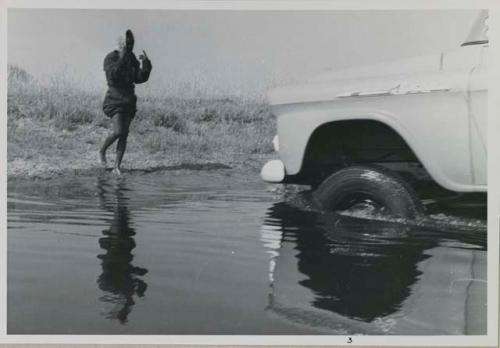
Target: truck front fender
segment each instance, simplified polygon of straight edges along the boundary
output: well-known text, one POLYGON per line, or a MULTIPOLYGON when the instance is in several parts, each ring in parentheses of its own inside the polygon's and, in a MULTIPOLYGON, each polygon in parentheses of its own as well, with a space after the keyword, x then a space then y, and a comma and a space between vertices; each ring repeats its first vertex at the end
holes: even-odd
MULTIPOLYGON (((466 126, 461 123, 466 122, 466 118, 462 118, 457 108, 456 113, 451 117, 440 117, 440 122, 436 122, 437 114, 418 115, 411 113, 417 110, 410 105, 417 99, 413 95, 406 104, 402 99, 398 103, 402 109, 397 114, 373 105, 378 98, 373 98, 368 106, 361 100, 353 107, 351 102, 345 107, 340 103, 315 103, 314 107, 305 103, 301 105, 289 105, 282 109, 276 111, 278 131, 280 144, 280 156, 284 163, 287 175, 297 175, 303 168, 306 149, 313 134, 319 127, 336 122, 350 120, 368 120, 380 122, 394 130, 407 144, 427 171, 435 181, 446 189, 463 192, 486 191, 486 186, 472 184, 468 160, 469 150, 464 142, 466 126), (431 124, 443 128, 440 135, 439 129, 426 129, 431 124)), ((435 112, 439 113, 440 109, 435 103, 428 103, 435 107, 435 112)), ((419 104, 427 101, 419 99, 419 104)), ((450 113, 455 110, 445 110, 450 113)), ((446 105, 457 105, 452 103, 446 105)))

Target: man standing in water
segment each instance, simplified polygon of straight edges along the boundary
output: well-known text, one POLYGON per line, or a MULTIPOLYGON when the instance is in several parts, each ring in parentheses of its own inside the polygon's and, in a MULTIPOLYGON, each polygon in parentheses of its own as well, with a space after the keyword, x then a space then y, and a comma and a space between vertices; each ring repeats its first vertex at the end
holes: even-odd
POLYGON ((126 147, 130 123, 134 117, 137 110, 136 108, 137 98, 135 94, 135 83, 143 83, 148 80, 152 67, 151 63, 145 52, 138 57, 143 64, 140 64, 133 52, 134 42, 134 37, 131 30, 127 30, 125 36, 119 38, 118 49, 113 51, 106 56, 104 62, 104 69, 106 76, 108 88, 103 105, 103 111, 108 117, 112 118, 113 126, 113 132, 108 136, 99 152, 102 164, 106 167, 106 151, 117 139, 116 158, 113 172, 121 175, 120 166, 126 147))

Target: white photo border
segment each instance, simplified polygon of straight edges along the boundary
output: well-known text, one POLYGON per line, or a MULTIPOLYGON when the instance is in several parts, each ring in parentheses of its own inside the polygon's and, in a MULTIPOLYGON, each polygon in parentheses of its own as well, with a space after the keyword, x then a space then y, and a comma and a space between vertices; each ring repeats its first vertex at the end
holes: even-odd
POLYGON ((152 0, 148 1, 132 0, 74 0, 70 1, 58 0, 0 0, 0 93, 1 131, 0 188, 3 198, 0 202, 0 213, 2 217, 0 224, 0 344, 34 344, 130 344, 251 345, 338 345, 351 346, 355 345, 382 346, 498 346, 498 291, 500 187, 499 175, 500 171, 500 121, 494 115, 500 115, 500 43, 500 1, 490 0, 333 0, 329 1, 283 0, 238 0, 234 1, 224 0, 213 1, 209 0, 152 0), (231 10, 369 10, 478 9, 489 9, 490 63, 489 67, 488 130, 488 145, 490 150, 488 157, 488 237, 487 270, 488 286, 487 335, 481 336, 352 336, 352 343, 348 345, 347 336, 331 335, 310 336, 306 335, 270 335, 266 336, 252 335, 64 335, 7 335, 7 326, 7 154, 7 12, 9 8, 96 9, 231 10))

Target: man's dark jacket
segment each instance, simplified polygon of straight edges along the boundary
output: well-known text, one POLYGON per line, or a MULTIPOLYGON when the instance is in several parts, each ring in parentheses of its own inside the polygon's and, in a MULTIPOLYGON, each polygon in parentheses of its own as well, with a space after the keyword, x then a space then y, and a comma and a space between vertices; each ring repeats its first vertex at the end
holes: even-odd
POLYGON ((104 99, 103 108, 104 113, 110 118, 117 113, 128 113, 133 116, 137 110, 136 107, 137 98, 134 91, 136 83, 143 83, 148 80, 152 67, 150 60, 146 58, 141 67, 139 62, 133 53, 128 53, 121 57, 118 51, 114 50, 105 57, 104 64, 104 69, 106 76, 108 87, 109 87, 104 99))

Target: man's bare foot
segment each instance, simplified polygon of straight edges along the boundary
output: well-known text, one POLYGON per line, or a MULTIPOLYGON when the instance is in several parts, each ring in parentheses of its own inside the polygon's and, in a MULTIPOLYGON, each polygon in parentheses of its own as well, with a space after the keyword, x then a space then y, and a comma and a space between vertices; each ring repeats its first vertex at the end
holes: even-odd
POLYGON ((107 164, 106 156, 105 152, 99 151, 100 160, 102 165, 105 167, 107 164))
POLYGON ((113 174, 120 175, 122 174, 120 168, 116 167, 115 167, 112 172, 113 174))

